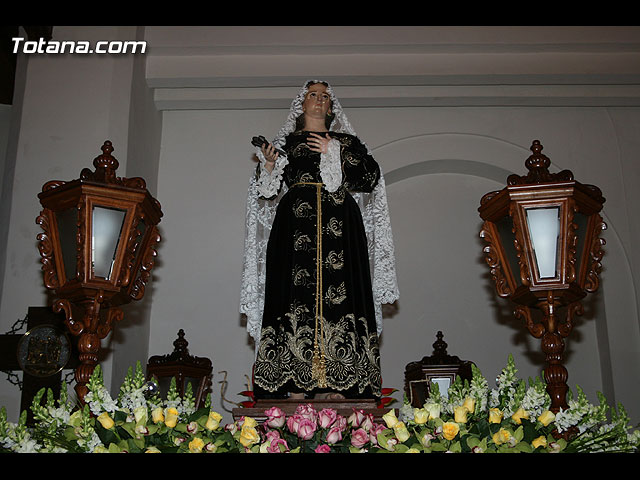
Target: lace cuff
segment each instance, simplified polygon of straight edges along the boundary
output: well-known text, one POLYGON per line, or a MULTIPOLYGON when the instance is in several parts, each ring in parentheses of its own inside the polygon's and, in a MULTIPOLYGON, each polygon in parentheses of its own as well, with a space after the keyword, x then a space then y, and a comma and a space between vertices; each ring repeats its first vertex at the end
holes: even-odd
POLYGON ((259 160, 259 173, 257 185, 257 190, 260 196, 266 198, 270 198, 276 195, 280 189, 284 168, 288 163, 287 157, 282 155, 278 157, 271 172, 266 169, 266 161, 261 151, 257 150, 257 156, 259 160))
POLYGON ((342 172, 340 154, 341 143, 335 139, 331 139, 328 144, 328 150, 326 154, 322 152, 319 166, 320 168, 320 174, 327 191, 332 192, 336 191, 342 183, 342 172))

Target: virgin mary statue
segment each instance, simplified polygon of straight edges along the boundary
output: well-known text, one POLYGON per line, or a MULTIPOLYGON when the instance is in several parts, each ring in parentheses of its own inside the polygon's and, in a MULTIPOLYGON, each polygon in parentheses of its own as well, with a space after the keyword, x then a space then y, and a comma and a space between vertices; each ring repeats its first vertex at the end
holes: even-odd
POLYGON ((382 304, 393 303, 398 297, 393 241, 383 174, 368 148, 356 135, 330 85, 313 79, 305 84, 293 101, 286 121, 272 142, 257 149, 258 165, 249 185, 246 216, 245 256, 240 311, 247 316, 247 330, 255 341, 256 355, 253 373, 255 398, 346 398, 377 398, 381 392, 379 337, 382 331, 382 304))

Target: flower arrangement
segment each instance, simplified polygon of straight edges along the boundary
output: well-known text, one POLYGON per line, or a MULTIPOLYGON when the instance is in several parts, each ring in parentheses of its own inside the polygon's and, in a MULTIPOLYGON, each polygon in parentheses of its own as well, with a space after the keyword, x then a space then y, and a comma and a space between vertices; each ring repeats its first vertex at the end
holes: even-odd
POLYGON ((36 427, 26 427, 26 411, 17 424, 8 423, 4 407, 0 413, 0 451, 27 452, 70 452, 221 453, 225 452, 274 453, 392 452, 398 453, 445 452, 532 452, 636 452, 640 445, 640 430, 631 431, 627 414, 621 406, 616 410, 607 406, 605 397, 599 394, 599 405, 591 405, 579 387, 575 400, 570 394, 569 409, 553 414, 549 409, 550 399, 540 378, 526 382, 517 379, 513 358, 509 356, 508 364, 496 380, 496 388, 491 389, 478 369, 474 368, 471 382, 456 380, 444 396, 434 385, 425 404, 417 409, 405 402, 400 409, 387 411, 380 419, 355 409, 348 418, 327 407, 319 411, 310 404, 300 404, 294 414, 288 416, 275 406, 265 411, 266 419, 261 424, 247 416, 223 426, 221 415, 211 409, 210 396, 204 408, 196 409, 190 385, 182 398, 178 395, 174 380, 165 400, 160 398, 155 384, 145 381, 139 362, 134 374, 131 368, 115 400, 104 386, 100 367, 96 369, 88 385, 89 391, 81 408, 68 402, 64 388, 59 400, 55 400, 49 390, 43 406, 44 389, 37 394, 32 406, 36 427))

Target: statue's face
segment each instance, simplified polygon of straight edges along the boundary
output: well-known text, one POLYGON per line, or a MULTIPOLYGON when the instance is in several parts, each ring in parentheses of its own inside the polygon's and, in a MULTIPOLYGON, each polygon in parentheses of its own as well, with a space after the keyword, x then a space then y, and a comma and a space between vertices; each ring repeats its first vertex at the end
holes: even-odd
POLYGON ((310 85, 307 92, 303 104, 303 113, 307 116, 324 119, 331 108, 331 102, 330 97, 327 91, 327 87, 320 83, 310 85))

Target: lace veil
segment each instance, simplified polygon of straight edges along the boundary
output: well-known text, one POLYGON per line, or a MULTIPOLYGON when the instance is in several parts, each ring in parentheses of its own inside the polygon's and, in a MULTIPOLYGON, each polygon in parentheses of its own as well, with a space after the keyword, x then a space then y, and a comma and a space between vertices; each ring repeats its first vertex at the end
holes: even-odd
MULTIPOLYGON (((260 149, 256 147, 256 154, 259 160, 260 175, 253 175, 249 184, 246 209, 245 252, 243 268, 240 312, 246 315, 248 332, 257 344, 260 338, 264 302, 267 244, 278 201, 287 192, 287 186, 282 180, 283 171, 288 162, 286 155, 279 155, 271 174, 264 167, 265 160, 260 149)), ((384 177, 381 171, 379 182, 371 193, 350 192, 360 207, 367 237, 372 279, 372 284, 378 334, 382 333, 382 304, 393 303, 398 297, 393 240, 387 201, 384 177)), ((296 129, 296 120, 302 113, 302 108, 308 85, 315 83, 325 83, 331 99, 334 117, 329 131, 356 135, 331 87, 325 81, 313 80, 307 82, 293 100, 287 119, 272 143, 278 148, 282 149, 287 135, 296 129)), ((324 179, 323 165, 328 165, 327 159, 321 158, 321 175, 324 179)))

